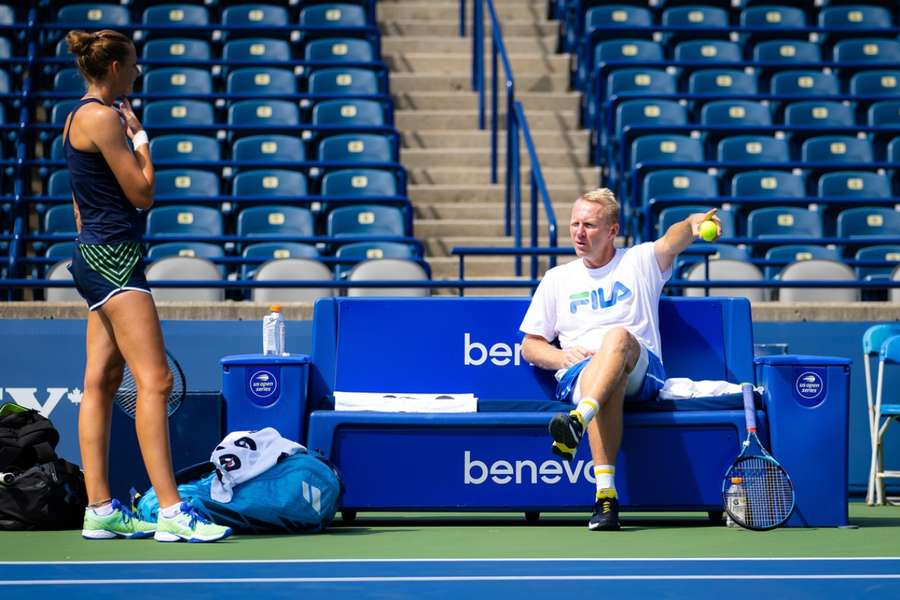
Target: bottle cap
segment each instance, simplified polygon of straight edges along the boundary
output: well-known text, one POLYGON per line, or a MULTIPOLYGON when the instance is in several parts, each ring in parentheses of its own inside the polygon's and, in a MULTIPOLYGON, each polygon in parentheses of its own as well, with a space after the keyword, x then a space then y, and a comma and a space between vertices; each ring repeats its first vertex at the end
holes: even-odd
POLYGON ((276 312, 280 312, 283 310, 282 309, 281 305, 275 304, 277 305, 272 305, 270 308, 271 311, 276 312))
POLYGON ((731 483, 736 485, 740 485, 743 481, 742 477, 736 476, 731 478, 731 483))

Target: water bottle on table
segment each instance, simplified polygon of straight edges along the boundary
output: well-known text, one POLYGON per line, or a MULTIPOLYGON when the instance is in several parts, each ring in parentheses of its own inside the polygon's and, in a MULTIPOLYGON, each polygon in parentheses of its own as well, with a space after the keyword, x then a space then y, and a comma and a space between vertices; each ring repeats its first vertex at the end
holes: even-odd
POLYGON ((280 305, 274 305, 270 307, 270 313, 263 318, 263 354, 268 355, 281 356, 285 353, 284 340, 285 325, 280 305))

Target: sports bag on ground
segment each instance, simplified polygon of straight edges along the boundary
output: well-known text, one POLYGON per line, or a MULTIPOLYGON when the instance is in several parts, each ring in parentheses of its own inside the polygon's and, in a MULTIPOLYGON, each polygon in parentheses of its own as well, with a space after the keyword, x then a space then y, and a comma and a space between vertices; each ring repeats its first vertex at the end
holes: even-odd
POLYGON ((83 474, 77 466, 62 459, 57 459, 33 466, 19 473, 7 473, 8 477, 3 478, 6 483, 0 483, 0 530, 76 529, 81 527, 87 500, 83 474))
POLYGON ((59 441, 59 433, 48 419, 35 410, 25 408, 12 403, 5 403, 0 408, 0 472, 25 469, 39 463, 56 459, 55 448, 59 441))

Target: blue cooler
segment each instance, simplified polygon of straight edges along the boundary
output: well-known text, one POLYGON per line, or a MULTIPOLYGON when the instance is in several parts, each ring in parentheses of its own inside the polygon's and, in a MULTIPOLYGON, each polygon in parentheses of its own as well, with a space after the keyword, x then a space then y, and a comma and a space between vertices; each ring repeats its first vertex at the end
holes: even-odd
POLYGON ((765 388, 770 439, 770 450, 775 458, 782 463, 794 483, 797 507, 785 526, 802 527, 832 527, 848 525, 848 442, 850 361, 846 359, 814 356, 782 355, 756 358, 757 382, 765 388))
POLYGON ((226 356, 220 360, 223 370, 223 380, 222 389, 225 402, 225 416, 226 432, 241 430, 257 430, 266 427, 275 427, 284 438, 303 443, 305 435, 304 426, 309 355, 293 355, 279 356, 256 354, 226 356))

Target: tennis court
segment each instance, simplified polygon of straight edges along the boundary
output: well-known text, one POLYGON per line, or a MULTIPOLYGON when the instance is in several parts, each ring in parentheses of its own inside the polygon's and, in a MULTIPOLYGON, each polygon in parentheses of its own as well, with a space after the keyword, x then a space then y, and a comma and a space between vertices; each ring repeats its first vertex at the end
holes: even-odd
POLYGON ((760 596, 810 598, 852 598, 879 594, 887 598, 900 596, 900 508, 870 507, 856 503, 850 505, 851 529, 783 529, 762 533, 714 526, 700 513, 624 514, 622 532, 597 534, 586 530, 585 515, 551 514, 530 525, 519 514, 410 514, 364 513, 352 524, 337 523, 324 534, 301 536, 239 536, 214 545, 162 544, 151 541, 86 542, 74 532, 0 533, 0 593, 5 598, 78 597, 117 597, 134 592, 138 584, 143 592, 198 597, 326 597, 437 597, 512 594, 526 598, 601 592, 616 595, 707 598, 760 596))

